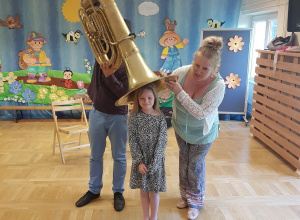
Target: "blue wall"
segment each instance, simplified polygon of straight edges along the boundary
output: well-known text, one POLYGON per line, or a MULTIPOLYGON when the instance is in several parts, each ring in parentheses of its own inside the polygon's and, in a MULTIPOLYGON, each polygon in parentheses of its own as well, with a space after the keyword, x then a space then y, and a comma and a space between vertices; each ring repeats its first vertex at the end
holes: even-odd
MULTIPOLYGON (((5 21, 8 15, 15 17, 17 12, 21 19, 22 29, 10 29, 0 26, 0 60, 2 60, 2 71, 6 72, 19 70, 18 61, 18 52, 27 48, 25 42, 30 32, 33 31, 39 32, 47 41, 43 48, 51 60, 53 70, 64 70, 67 66, 74 72, 86 72, 84 65, 84 57, 93 63, 94 57, 84 35, 78 41, 78 45, 75 46, 72 42, 66 43, 62 33, 67 33, 70 31, 83 30, 80 22, 70 22, 66 20, 62 12, 62 7, 66 0, 0 0, 0 19, 5 21)), ((156 0, 151 2, 156 4, 159 9, 158 13, 150 16, 141 15, 138 10, 140 4, 146 2, 142 0, 115 0, 123 17, 131 21, 132 31, 137 33, 143 30, 146 31, 146 38, 136 39, 136 43, 143 55, 147 63, 152 70, 157 70, 162 66, 163 62, 160 58, 163 47, 159 45, 158 41, 166 30, 164 23, 166 17, 177 21, 175 32, 180 35, 182 39, 187 37, 190 40, 186 47, 180 50, 183 65, 189 64, 193 59, 193 54, 198 48, 200 41, 200 28, 208 28, 207 19, 211 18, 220 21, 226 21, 222 28, 233 28, 237 27, 242 0, 156 0)))
POLYGON ((247 89, 248 77, 247 72, 250 43, 250 39, 251 29, 236 28, 224 29, 226 28, 214 29, 208 28, 210 29, 203 29, 203 39, 209 36, 213 35, 222 37, 224 42, 224 46, 221 50, 221 65, 219 69, 220 74, 226 82, 226 77, 233 73, 234 75, 238 74, 238 78, 241 79, 240 85, 234 89, 226 87, 225 94, 224 98, 218 109, 219 112, 223 114, 225 113, 234 114, 246 114, 245 107, 247 96, 247 89), (243 45, 241 50, 236 53, 228 49, 227 43, 230 41, 228 40, 236 35, 242 38, 243 45))

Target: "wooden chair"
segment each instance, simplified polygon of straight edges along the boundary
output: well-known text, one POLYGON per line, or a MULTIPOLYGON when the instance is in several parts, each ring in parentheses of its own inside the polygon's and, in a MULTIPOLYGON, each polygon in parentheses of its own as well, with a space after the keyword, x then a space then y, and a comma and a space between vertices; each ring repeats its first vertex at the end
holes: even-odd
MULTIPOLYGON (((87 132, 88 135, 88 132, 89 128, 86 116, 85 110, 82 99, 75 99, 77 100, 51 102, 52 111, 55 127, 54 131, 53 152, 53 156, 55 153, 55 148, 58 147, 60 148, 62 163, 65 164, 65 161, 63 152, 66 151, 74 149, 90 146, 90 144, 81 144, 81 133, 87 132), (80 123, 72 121, 72 125, 71 126, 63 127, 61 125, 62 122, 59 123, 57 119, 56 112, 63 111, 67 111, 70 110, 80 110, 82 111, 80 123), (60 133, 63 133, 68 135, 75 134, 79 134, 79 141, 68 142, 62 143, 60 133), (62 147, 66 145, 76 145, 76 146, 65 148, 62 147), (56 144, 56 135, 58 140, 58 144, 56 144)), ((65 121, 64 124, 65 126, 65 121)))

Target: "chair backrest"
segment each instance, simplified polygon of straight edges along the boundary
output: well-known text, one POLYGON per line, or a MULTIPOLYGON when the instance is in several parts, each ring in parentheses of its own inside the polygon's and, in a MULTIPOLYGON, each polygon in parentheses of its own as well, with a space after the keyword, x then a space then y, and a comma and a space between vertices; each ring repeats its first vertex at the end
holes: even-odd
POLYGON ((81 123, 84 124, 88 125, 87 119, 83 102, 82 98, 73 100, 65 101, 61 101, 51 102, 52 112, 54 120, 57 124, 57 119, 56 112, 72 110, 78 110, 82 111, 81 119, 81 123))

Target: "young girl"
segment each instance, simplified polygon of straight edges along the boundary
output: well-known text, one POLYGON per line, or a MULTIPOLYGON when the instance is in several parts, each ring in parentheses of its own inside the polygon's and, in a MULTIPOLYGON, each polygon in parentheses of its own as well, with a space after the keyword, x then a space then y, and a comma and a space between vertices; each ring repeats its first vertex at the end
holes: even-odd
POLYGON ((151 220, 156 220, 158 211, 159 201, 159 192, 166 192, 165 158, 164 154, 167 144, 167 124, 164 116, 159 109, 158 96, 154 85, 151 83, 138 89, 135 93, 133 109, 129 117, 128 130, 130 151, 132 156, 132 166, 130 180, 130 188, 135 189, 140 188, 140 194, 144 220, 149 220, 149 206, 151 210, 151 220))

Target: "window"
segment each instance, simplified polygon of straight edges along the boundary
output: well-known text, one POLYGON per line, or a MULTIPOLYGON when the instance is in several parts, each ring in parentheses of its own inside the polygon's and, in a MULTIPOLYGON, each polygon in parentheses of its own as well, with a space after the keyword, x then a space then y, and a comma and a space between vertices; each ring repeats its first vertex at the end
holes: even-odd
POLYGON ((277 25, 277 12, 276 14, 262 15, 253 17, 252 22, 252 28, 253 26, 252 33, 250 55, 250 73, 249 77, 253 79, 255 75, 256 59, 258 54, 255 50, 262 50, 267 48, 267 44, 275 37, 276 37, 277 25))

